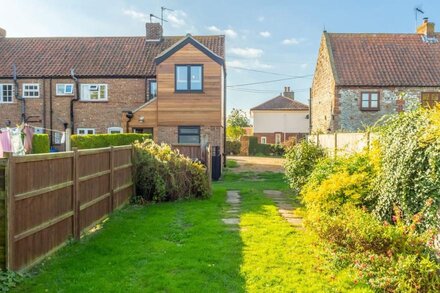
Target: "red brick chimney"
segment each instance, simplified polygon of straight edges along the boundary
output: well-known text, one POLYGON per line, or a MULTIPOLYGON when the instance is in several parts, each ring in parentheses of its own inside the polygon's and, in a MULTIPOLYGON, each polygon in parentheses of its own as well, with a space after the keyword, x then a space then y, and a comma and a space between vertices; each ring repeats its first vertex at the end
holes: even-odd
POLYGON ((435 31, 435 23, 431 22, 429 22, 428 18, 424 18, 423 22, 417 29, 417 34, 422 34, 426 36, 433 36, 435 31))
POLYGON ((286 97, 293 99, 294 99, 294 93, 295 92, 291 91, 290 86, 285 86, 284 89, 283 96, 286 97))
POLYGON ((158 42, 162 40, 163 30, 161 25, 159 24, 161 23, 146 23, 146 40, 150 42, 158 42))

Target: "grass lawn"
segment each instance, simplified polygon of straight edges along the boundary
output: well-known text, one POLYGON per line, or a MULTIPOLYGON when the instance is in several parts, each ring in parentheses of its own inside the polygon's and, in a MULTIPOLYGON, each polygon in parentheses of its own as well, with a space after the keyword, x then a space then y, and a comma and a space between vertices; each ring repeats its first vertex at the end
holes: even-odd
POLYGON ((204 292, 339 292, 349 290, 369 292, 362 284, 353 284, 354 276, 352 271, 336 271, 322 258, 323 251, 312 236, 296 230, 280 217, 272 201, 263 196, 262 190, 267 189, 287 190, 281 174, 268 173, 260 174, 251 173, 237 174, 230 173, 226 175, 223 181, 215 183, 213 196, 208 200, 198 200, 142 206, 130 206, 113 214, 102 229, 84 238, 78 243, 72 243, 34 270, 32 277, 26 279, 15 291, 20 292, 204 292), (241 190, 241 231, 232 231, 221 221, 229 207, 224 200, 228 189, 241 190))

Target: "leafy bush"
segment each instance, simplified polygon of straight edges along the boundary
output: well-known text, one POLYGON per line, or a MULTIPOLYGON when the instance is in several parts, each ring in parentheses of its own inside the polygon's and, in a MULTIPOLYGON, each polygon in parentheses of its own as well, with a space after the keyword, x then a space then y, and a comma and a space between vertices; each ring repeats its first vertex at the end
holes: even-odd
POLYGON ((424 223, 420 226, 421 230, 431 227, 439 228, 440 218, 438 211, 440 204, 440 127, 440 105, 433 109, 425 109, 421 108, 414 111, 403 113, 389 117, 384 126, 379 129, 379 142, 378 146, 380 153, 381 172, 374 183, 375 188, 371 198, 375 203, 374 213, 382 220, 391 221, 395 204, 403 211, 403 218, 406 223, 410 222, 413 216, 421 211, 428 200, 433 200, 433 205, 423 213, 424 223))
POLYGON ((239 141, 226 141, 226 154, 229 154, 236 155, 240 154, 241 144, 241 142, 239 141))
POLYGON ((159 145, 150 140, 134 143, 135 153, 135 160, 134 158, 135 169, 136 199, 138 202, 151 201, 161 202, 162 201, 171 201, 180 199, 199 198, 207 198, 210 193, 210 188, 209 181, 205 166, 198 162, 194 162, 188 158, 171 149, 169 145, 165 144, 159 145))
POLYGON ((254 136, 249 136, 245 138, 249 139, 248 140, 248 154, 252 156, 253 155, 257 154, 259 152, 258 149, 258 138, 254 136))
POLYGON ((278 156, 283 156, 285 152, 285 149, 283 145, 279 144, 270 144, 269 150, 271 155, 278 156))
POLYGON ((25 277, 25 275, 11 271, 4 271, 0 270, 0 292, 8 292, 12 289, 16 287, 20 282, 22 282, 25 277))
POLYGON ((50 145, 49 138, 48 134, 34 134, 32 138, 32 153, 36 154, 45 153, 49 153, 50 151, 50 145))
POLYGON ((325 156, 325 153, 323 149, 305 140, 291 148, 287 149, 285 156, 286 160, 285 166, 285 174, 291 188, 296 191, 299 191, 302 186, 306 183, 309 176, 312 172, 317 162, 325 156))
POLYGON ((76 147, 80 149, 102 148, 105 147, 114 146, 129 145, 137 141, 143 141, 147 139, 152 137, 148 134, 128 133, 124 133, 120 134, 108 134, 86 135, 72 135, 71 138, 72 147, 76 147))

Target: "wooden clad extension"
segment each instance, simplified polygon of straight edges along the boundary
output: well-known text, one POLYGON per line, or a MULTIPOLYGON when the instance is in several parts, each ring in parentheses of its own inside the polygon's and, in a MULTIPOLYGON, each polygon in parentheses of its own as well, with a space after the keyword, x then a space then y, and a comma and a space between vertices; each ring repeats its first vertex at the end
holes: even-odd
POLYGON ((222 69, 221 65, 215 62, 207 55, 191 44, 187 44, 158 65, 156 69, 158 88, 158 125, 163 126, 190 125, 213 126, 222 126, 222 117, 221 113, 222 105, 222 69), (203 65, 203 93, 175 93, 175 65, 194 64, 203 65))
POLYGON ((13 270, 26 268, 65 244, 68 239, 72 237, 79 239, 80 235, 108 215, 113 209, 125 204, 133 192, 132 171, 132 146, 127 146, 85 150, 53 154, 32 155, 21 157, 12 157, 7 160, 7 167, 2 169, 6 160, 0 161, 0 200, 6 192, 7 216, 3 216, 5 211, 4 207, 0 201, 0 223, 7 219, 7 232, 2 234, 0 230, 0 265, 5 254, 2 248, 2 241, 7 241, 6 268, 13 270))

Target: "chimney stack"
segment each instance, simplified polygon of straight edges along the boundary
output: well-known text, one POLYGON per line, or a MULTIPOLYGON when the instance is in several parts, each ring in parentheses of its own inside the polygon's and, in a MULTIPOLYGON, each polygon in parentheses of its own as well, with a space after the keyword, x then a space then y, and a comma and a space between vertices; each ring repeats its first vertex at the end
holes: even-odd
POLYGON ((160 23, 146 23, 146 41, 151 42, 160 42, 162 39, 163 31, 162 27, 160 23))
POLYGON ((423 23, 417 28, 417 34, 422 34, 429 37, 434 35, 435 29, 435 25, 433 22, 429 22, 428 18, 427 17, 423 19, 423 23))
POLYGON ((0 38, 5 38, 6 36, 6 30, 5 30, 1 28, 0 29, 0 38))
POLYGON ((283 96, 286 97, 293 99, 294 99, 294 93, 295 92, 291 91, 290 86, 285 86, 284 89, 283 96))

